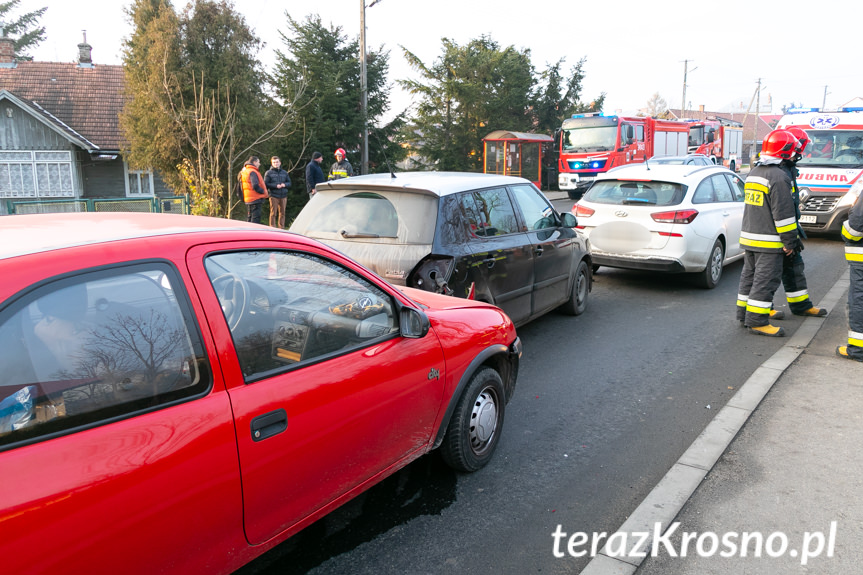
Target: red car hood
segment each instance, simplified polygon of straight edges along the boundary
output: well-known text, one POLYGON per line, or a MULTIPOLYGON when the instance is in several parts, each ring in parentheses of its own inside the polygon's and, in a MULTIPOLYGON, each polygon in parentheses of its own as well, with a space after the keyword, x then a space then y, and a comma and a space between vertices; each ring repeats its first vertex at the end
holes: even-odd
POLYGON ((402 286, 394 286, 412 300, 433 309, 445 310, 458 309, 481 307, 495 307, 484 302, 448 296, 408 287, 402 286))

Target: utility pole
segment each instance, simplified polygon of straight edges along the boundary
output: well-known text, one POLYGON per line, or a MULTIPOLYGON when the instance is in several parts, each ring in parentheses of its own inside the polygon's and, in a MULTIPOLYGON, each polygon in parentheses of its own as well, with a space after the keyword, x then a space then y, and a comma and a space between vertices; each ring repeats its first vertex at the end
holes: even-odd
POLYGON ((822 110, 823 112, 826 108, 826 96, 828 95, 828 91, 827 90, 828 86, 826 84, 824 87, 824 94, 821 111, 822 110))
POLYGON ((366 7, 365 0, 361 0, 360 60, 361 64, 361 100, 363 124, 363 135, 361 167, 361 175, 368 174, 368 165, 369 161, 368 148, 368 98, 367 75, 366 25, 365 22, 365 9, 373 6, 382 0, 374 0, 366 7))
MULTIPOLYGON (((683 118, 687 117, 686 110, 686 96, 688 69, 688 64, 689 60, 684 60, 684 71, 683 90, 681 106, 681 114, 683 118)), ((698 68, 696 67, 691 70, 694 71, 698 68)))
POLYGON ((685 108, 686 106, 686 92, 687 82, 688 64, 688 60, 684 60, 684 68, 683 91, 681 105, 681 112, 682 118, 686 118, 685 108))

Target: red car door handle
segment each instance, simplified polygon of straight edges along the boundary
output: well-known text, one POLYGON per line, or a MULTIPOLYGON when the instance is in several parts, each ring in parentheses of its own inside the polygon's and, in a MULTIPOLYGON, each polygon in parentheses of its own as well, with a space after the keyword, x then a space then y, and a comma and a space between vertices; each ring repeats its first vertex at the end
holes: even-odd
POLYGON ((288 425, 288 420, 286 412, 283 408, 269 413, 255 417, 251 423, 251 433, 253 441, 260 441, 278 434, 286 430, 288 425))

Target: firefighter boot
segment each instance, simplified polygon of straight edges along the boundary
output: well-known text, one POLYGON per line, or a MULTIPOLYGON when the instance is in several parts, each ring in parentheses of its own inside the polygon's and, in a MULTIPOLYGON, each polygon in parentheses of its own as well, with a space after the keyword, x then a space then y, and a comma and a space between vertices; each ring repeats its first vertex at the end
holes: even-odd
POLYGON ((754 334, 772 337, 784 337, 785 333, 782 327, 775 326, 768 324, 763 326, 751 327, 747 328, 754 334))
POLYGON ((828 310, 825 308, 819 308, 814 306, 806 310, 795 314, 796 315, 804 316, 821 317, 828 315, 828 310))
POLYGON ((848 346, 838 346, 836 349, 836 355, 844 358, 853 360, 863 362, 863 359, 850 356, 848 353, 848 346))
POLYGON ((777 320, 782 320, 786 317, 784 311, 779 310, 771 309, 769 315, 770 319, 777 320))

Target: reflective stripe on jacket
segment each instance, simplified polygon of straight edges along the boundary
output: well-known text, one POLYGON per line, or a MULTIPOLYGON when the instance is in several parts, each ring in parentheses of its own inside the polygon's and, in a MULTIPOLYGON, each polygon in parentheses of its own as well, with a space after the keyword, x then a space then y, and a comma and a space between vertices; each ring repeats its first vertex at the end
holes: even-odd
POLYGON ((764 252, 782 252, 783 247, 794 248, 797 240, 797 222, 791 190, 791 179, 785 171, 776 165, 755 165, 745 183, 745 205, 740 243, 746 250, 764 252))
POLYGON ((263 187, 264 183, 264 179, 254 165, 246 164, 240 172, 240 176, 244 199, 244 203, 250 203, 269 197, 263 187), (257 182, 252 182, 251 174, 255 174, 257 178, 257 182), (255 188, 256 184, 259 190, 255 188))

